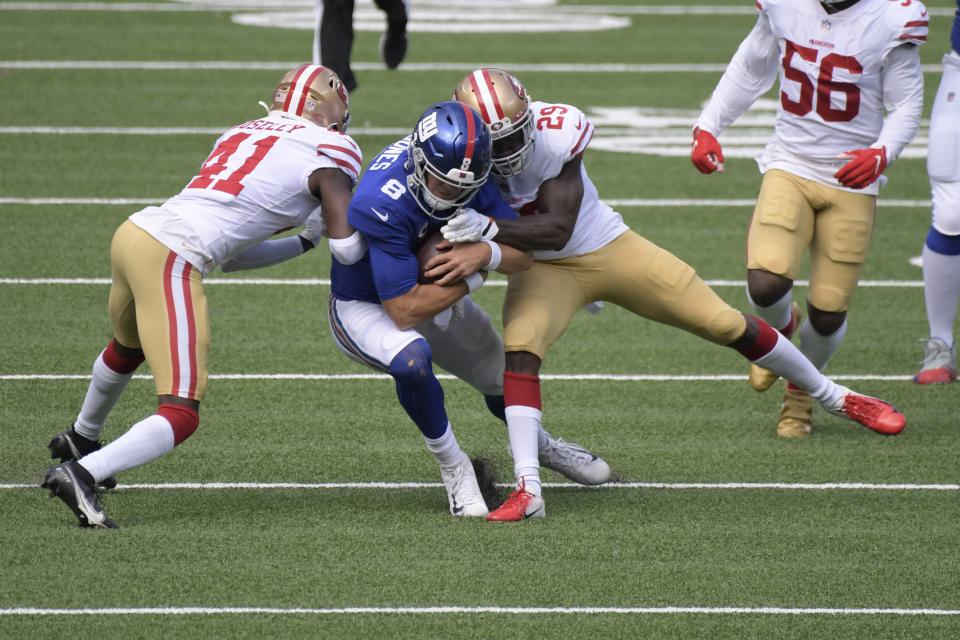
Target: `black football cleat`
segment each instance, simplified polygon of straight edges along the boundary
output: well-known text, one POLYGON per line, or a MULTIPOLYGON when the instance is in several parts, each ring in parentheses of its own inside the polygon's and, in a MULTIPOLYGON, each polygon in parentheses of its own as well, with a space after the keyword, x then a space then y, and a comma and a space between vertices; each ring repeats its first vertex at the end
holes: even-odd
POLYGON ((74 467, 76 463, 67 462, 49 468, 41 487, 50 490, 50 498, 59 497, 76 514, 80 527, 98 528, 119 528, 117 524, 105 514, 97 496, 93 485, 88 483, 81 478, 74 467))
POLYGON ((406 30, 406 20, 388 22, 388 27, 386 31, 379 41, 379 50, 380 56, 388 69, 394 69, 398 67, 403 60, 407 52, 408 42, 406 30))
MULTIPOLYGON (((67 462, 77 460, 88 454, 101 448, 101 442, 90 440, 80 435, 71 427, 53 437, 48 446, 51 458, 55 459, 59 458, 60 462, 67 462)), ((115 476, 111 476, 101 481, 100 486, 106 489, 112 489, 116 487, 117 481, 115 476)))

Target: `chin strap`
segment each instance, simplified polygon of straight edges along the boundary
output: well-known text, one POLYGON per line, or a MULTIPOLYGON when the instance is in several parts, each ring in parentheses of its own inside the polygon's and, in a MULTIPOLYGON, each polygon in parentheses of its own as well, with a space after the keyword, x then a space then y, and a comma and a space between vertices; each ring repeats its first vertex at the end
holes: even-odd
POLYGON ((269 106, 262 100, 258 102, 259 105, 264 108, 267 114, 269 114, 270 110, 269 106))

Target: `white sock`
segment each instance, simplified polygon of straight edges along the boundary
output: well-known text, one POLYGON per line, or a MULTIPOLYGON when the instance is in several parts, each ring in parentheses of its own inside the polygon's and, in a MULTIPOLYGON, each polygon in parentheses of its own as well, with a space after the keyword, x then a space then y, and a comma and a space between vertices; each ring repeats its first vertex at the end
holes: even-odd
POLYGON ((818 370, 823 371, 832 355, 837 351, 844 338, 847 328, 846 318, 839 328, 829 336, 823 336, 816 331, 808 320, 800 327, 799 334, 800 350, 813 364, 818 370))
POLYGON ((125 470, 139 466, 163 456, 174 448, 174 435, 172 427, 168 420, 162 416, 154 414, 136 423, 125 433, 102 448, 80 459, 79 463, 91 474, 96 482, 100 482, 106 478, 125 470))
POLYGON ((73 426, 78 434, 93 441, 99 440, 106 419, 134 374, 130 373, 119 373, 108 367, 103 360, 103 351, 95 361, 92 368, 92 378, 80 411, 73 426))
POLYGON ((790 290, 772 305, 767 307, 760 307, 751 297, 747 288, 747 298, 749 303, 757 315, 771 326, 779 331, 781 331, 789 325, 791 318, 790 306, 792 299, 792 290, 790 290))
POLYGON ((939 338, 949 346, 953 346, 953 327, 960 298, 960 255, 952 256, 941 254, 931 250, 925 243, 922 253, 925 304, 931 337, 939 338))
POLYGON ((439 438, 431 439, 424 436, 427 448, 435 457, 440 465, 450 466, 460 461, 464 453, 459 446, 449 421, 448 420, 446 430, 439 438))
POLYGON ((526 491, 538 496, 542 494, 538 455, 540 435, 542 431, 542 412, 536 408, 520 405, 506 406, 505 411, 511 454, 513 458, 518 489, 522 483, 526 491))
POLYGON ((810 360, 803 355, 800 350, 781 334, 777 333, 778 340, 773 349, 766 355, 752 362, 775 373, 805 390, 815 399, 823 403, 835 402, 838 396, 843 394, 842 387, 825 377, 810 360))

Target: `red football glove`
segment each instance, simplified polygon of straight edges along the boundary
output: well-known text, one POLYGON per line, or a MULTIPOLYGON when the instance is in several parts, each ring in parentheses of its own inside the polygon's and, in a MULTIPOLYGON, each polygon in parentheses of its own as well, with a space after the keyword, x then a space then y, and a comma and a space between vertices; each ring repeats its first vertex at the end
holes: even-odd
POLYGON ((885 169, 887 165, 887 160, 885 147, 878 148, 858 149, 839 154, 838 158, 850 160, 833 176, 844 186, 855 189, 862 189, 876 181, 885 169))
POLYGON ((693 131, 694 139, 692 144, 691 159, 694 165, 701 173, 709 174, 715 171, 724 172, 724 159, 722 149, 715 137, 710 133, 697 127, 693 131))

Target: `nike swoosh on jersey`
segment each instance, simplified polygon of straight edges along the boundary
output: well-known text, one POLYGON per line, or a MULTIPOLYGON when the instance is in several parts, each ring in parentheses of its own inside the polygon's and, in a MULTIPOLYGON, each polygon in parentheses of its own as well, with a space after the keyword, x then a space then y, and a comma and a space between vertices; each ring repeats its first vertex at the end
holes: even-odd
POLYGON ((386 222, 388 219, 388 214, 383 214, 374 208, 371 208, 371 211, 379 218, 383 221, 386 222))

